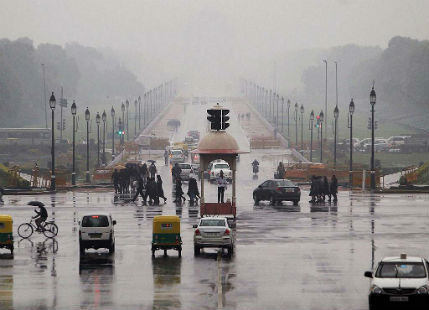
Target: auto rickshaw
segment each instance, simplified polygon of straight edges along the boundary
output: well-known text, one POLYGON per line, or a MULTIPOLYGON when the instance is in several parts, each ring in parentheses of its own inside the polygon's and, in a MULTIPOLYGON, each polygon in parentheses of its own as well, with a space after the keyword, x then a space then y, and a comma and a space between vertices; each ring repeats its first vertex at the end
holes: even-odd
POLYGON ((152 256, 154 256, 156 250, 164 250, 164 255, 167 255, 167 249, 174 249, 178 251, 178 256, 181 257, 182 246, 182 242, 180 234, 180 218, 177 216, 155 216, 153 220, 153 229, 152 252, 152 256))
POLYGON ((7 215, 1 215, 0 213, 0 248, 6 248, 10 250, 12 255, 14 250, 13 237, 13 221, 11 216, 7 215))

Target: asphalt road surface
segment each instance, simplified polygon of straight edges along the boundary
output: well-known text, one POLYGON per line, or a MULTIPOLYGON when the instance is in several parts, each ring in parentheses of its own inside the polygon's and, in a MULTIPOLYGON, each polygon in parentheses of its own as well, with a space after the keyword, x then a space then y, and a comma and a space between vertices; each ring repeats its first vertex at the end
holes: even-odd
MULTIPOLYGON (((0 251, 0 309, 265 309, 367 309, 368 280, 362 276, 380 257, 405 253, 428 257, 427 242, 429 203, 429 195, 375 195, 342 191, 339 195, 339 203, 313 206, 308 203, 308 189, 303 189, 302 201, 297 208, 286 202, 281 206, 253 205, 251 192, 263 180, 271 176, 275 161, 268 152, 243 155, 239 163, 238 212, 235 254, 230 258, 224 253, 219 259, 216 249, 207 250, 199 258, 193 255, 193 225, 197 220, 199 207, 190 207, 187 203, 179 208, 171 203, 171 184, 168 167, 158 167, 164 179, 167 204, 159 206, 144 206, 140 203, 113 204, 113 192, 71 192, 39 196, 7 196, 0 213, 13 215, 16 251, 12 259, 5 249, 0 251), (97 210, 108 210, 118 222, 116 226, 116 252, 113 256, 102 250, 89 252, 84 258, 80 258, 78 247, 78 222, 80 214, 97 210), (167 257, 163 257, 161 250, 153 260, 150 250, 152 217, 162 214, 179 214, 182 220, 183 256, 178 259, 176 251, 169 251, 167 257), (29 240, 21 240, 16 234, 17 226, 31 217, 34 209, 25 203, 38 198, 47 205, 50 218, 54 219, 61 230, 55 242, 36 234, 29 240), (252 179, 249 163, 256 157, 264 160, 259 179, 252 179)), ((208 195, 214 199, 217 189, 212 185, 207 185, 208 195)))

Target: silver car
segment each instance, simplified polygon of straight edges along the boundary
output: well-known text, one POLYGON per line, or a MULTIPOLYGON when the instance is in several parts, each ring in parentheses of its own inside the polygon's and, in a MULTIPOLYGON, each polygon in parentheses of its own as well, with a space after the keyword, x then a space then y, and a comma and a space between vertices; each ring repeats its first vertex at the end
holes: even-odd
POLYGON ((200 219, 199 224, 192 226, 195 228, 194 235, 194 254, 199 256, 201 248, 227 248, 229 256, 233 254, 234 247, 234 243, 233 232, 228 223, 227 218, 223 217, 204 217, 200 219))
POLYGON ((178 165, 181 169, 181 173, 180 176, 182 180, 184 180, 188 181, 192 172, 192 167, 190 163, 178 163, 178 165))

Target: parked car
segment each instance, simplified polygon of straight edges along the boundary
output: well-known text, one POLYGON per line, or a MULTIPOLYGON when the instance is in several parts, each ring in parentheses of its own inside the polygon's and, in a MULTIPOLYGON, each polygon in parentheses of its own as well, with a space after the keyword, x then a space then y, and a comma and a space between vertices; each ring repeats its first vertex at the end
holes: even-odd
POLYGON ((189 131, 188 131, 187 135, 192 137, 196 140, 199 141, 200 137, 200 132, 197 130, 191 130, 189 131))
POLYGON ((116 225, 116 221, 112 219, 111 215, 108 213, 98 212, 84 215, 79 222, 79 243, 80 253, 84 254, 86 249, 91 248, 96 249, 103 248, 107 248, 111 254, 112 253, 115 252, 115 244, 114 225, 116 225))
POLYGON ((226 161, 218 159, 209 163, 208 168, 209 180, 211 181, 215 181, 219 175, 221 170, 223 171, 224 178, 228 181, 232 181, 232 172, 229 165, 226 161))
POLYGON ((171 164, 178 163, 183 163, 185 160, 185 155, 183 150, 179 149, 172 149, 170 152, 170 162, 171 164))
POLYGON ((229 255, 232 255, 234 250, 234 238, 232 229, 229 226, 227 218, 223 217, 204 217, 199 220, 199 224, 192 227, 195 228, 194 235, 194 254, 199 256, 201 248, 226 248, 229 255))
POLYGON ((190 163, 178 163, 178 165, 181 169, 181 171, 180 176, 182 180, 187 181, 188 181, 192 172, 192 167, 190 163))
POLYGON ((393 146, 403 145, 404 144, 408 142, 409 136, 392 136, 387 139, 387 141, 388 143, 393 146))
POLYGON ((291 181, 287 179, 271 179, 267 180, 258 186, 253 192, 253 198, 256 205, 261 201, 270 201, 270 205, 274 205, 283 201, 292 201, 294 205, 297 205, 300 200, 301 192, 299 187, 291 181))
POLYGON ((390 147, 391 146, 387 143, 378 143, 374 144, 374 151, 377 152, 388 151, 390 147))
POLYGON ((406 309, 415 309, 417 305, 425 309, 429 306, 429 290, 428 267, 429 263, 426 259, 419 257, 409 257, 405 254, 402 254, 398 257, 387 257, 382 259, 377 265, 373 272, 369 271, 365 272, 365 277, 371 278, 369 294, 369 309, 389 309, 389 306, 410 304, 406 309))

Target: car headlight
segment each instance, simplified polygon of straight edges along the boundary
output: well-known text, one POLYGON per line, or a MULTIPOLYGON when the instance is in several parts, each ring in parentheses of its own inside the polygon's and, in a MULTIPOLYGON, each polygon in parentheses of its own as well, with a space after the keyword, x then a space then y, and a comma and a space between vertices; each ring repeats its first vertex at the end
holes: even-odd
POLYGON ((382 293, 382 289, 379 287, 375 285, 374 284, 371 288, 370 292, 376 294, 380 294, 382 293))
POLYGON ((424 285, 426 286, 423 286, 417 289, 417 293, 420 294, 428 294, 428 286, 424 285))

